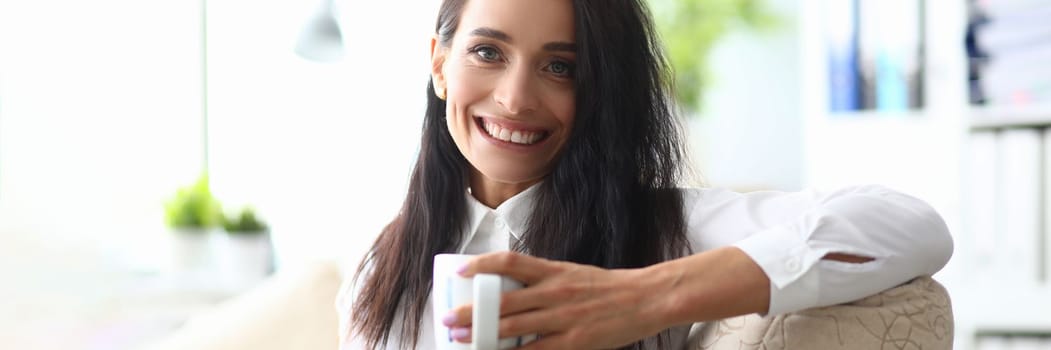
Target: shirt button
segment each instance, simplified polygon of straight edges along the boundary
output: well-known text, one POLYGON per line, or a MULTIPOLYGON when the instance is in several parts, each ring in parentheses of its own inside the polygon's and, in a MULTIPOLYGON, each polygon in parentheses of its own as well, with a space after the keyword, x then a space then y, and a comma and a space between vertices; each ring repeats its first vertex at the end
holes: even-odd
POLYGON ((785 267, 788 272, 797 272, 799 271, 801 267, 801 262, 800 264, 799 258, 793 257, 788 259, 785 263, 785 267))

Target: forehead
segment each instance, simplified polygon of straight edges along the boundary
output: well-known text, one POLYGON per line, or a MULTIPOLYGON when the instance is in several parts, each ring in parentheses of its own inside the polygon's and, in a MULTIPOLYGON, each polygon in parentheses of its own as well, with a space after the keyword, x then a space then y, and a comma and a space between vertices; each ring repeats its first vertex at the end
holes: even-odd
POLYGON ((472 31, 479 28, 488 28, 497 30, 508 34, 516 44, 524 44, 529 43, 540 44, 553 41, 568 42, 574 42, 575 36, 573 9, 571 0, 468 0, 461 16, 460 24, 457 30, 457 36, 469 36, 472 31))

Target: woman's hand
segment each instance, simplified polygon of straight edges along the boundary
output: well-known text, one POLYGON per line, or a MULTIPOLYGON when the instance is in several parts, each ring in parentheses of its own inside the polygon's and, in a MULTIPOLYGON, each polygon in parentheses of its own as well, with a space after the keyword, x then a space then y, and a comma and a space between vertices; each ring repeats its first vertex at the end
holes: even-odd
MULTIPOLYGON (((540 339, 520 348, 526 350, 549 349, 603 349, 620 347, 656 334, 673 325, 666 322, 669 302, 665 292, 673 285, 675 279, 646 269, 607 270, 591 266, 542 259, 512 252, 501 252, 483 255, 474 259, 463 268, 461 275, 469 277, 479 273, 499 274, 522 282, 527 288, 504 293, 501 302, 501 319, 499 327, 499 338, 536 334, 542 335, 540 339)), ((470 342, 471 305, 462 305, 445 317, 445 324, 453 329, 458 341, 470 342)))

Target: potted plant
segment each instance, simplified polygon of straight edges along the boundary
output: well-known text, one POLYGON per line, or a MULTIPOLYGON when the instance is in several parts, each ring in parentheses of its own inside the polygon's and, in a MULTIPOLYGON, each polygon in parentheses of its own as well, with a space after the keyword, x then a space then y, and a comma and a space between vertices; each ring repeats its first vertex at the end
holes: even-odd
POLYGON ((225 233, 219 241, 219 247, 216 251, 223 283, 229 290, 238 291, 248 288, 262 280, 272 272, 272 247, 269 236, 269 230, 267 224, 259 219, 253 207, 247 206, 222 218, 222 225, 225 233))
POLYGON ((223 216, 223 225, 225 232, 235 236, 254 236, 265 235, 268 229, 267 225, 258 218, 253 207, 248 206, 243 208, 233 216, 223 216))
POLYGON ((194 184, 178 189, 175 195, 164 203, 166 224, 172 232, 171 236, 171 260, 172 268, 177 272, 200 272, 208 270, 211 264, 210 249, 211 232, 215 230, 221 222, 222 216, 221 206, 218 200, 212 195, 207 174, 202 174, 194 184))

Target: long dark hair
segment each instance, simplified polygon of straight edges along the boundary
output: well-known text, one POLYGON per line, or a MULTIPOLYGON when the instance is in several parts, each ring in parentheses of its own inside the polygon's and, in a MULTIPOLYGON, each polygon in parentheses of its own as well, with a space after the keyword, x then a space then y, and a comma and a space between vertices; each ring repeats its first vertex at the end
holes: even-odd
MULTIPOLYGON (((684 156, 679 125, 669 104, 669 71, 647 9, 641 0, 574 0, 577 55, 576 72, 576 116, 570 137, 554 167, 539 187, 528 229, 513 249, 540 257, 610 268, 637 268, 689 254, 680 192, 676 189, 683 171, 684 156)), ((469 164, 456 148, 445 123, 445 102, 436 97, 433 85, 428 83, 426 112, 419 155, 411 177, 408 192, 399 214, 383 231, 358 269, 357 281, 363 284, 353 306, 353 329, 371 347, 387 343, 392 335, 403 339, 400 346, 415 346, 432 284, 432 259, 435 254, 454 252, 461 243, 466 220, 469 164), (401 334, 390 334, 399 319, 401 334)), ((441 45, 448 47, 458 26, 460 14, 467 0, 445 0, 440 7, 436 31, 441 45)), ((664 343, 666 332, 657 337, 658 343, 664 343)), ((641 342, 627 348, 642 347, 641 342)))

